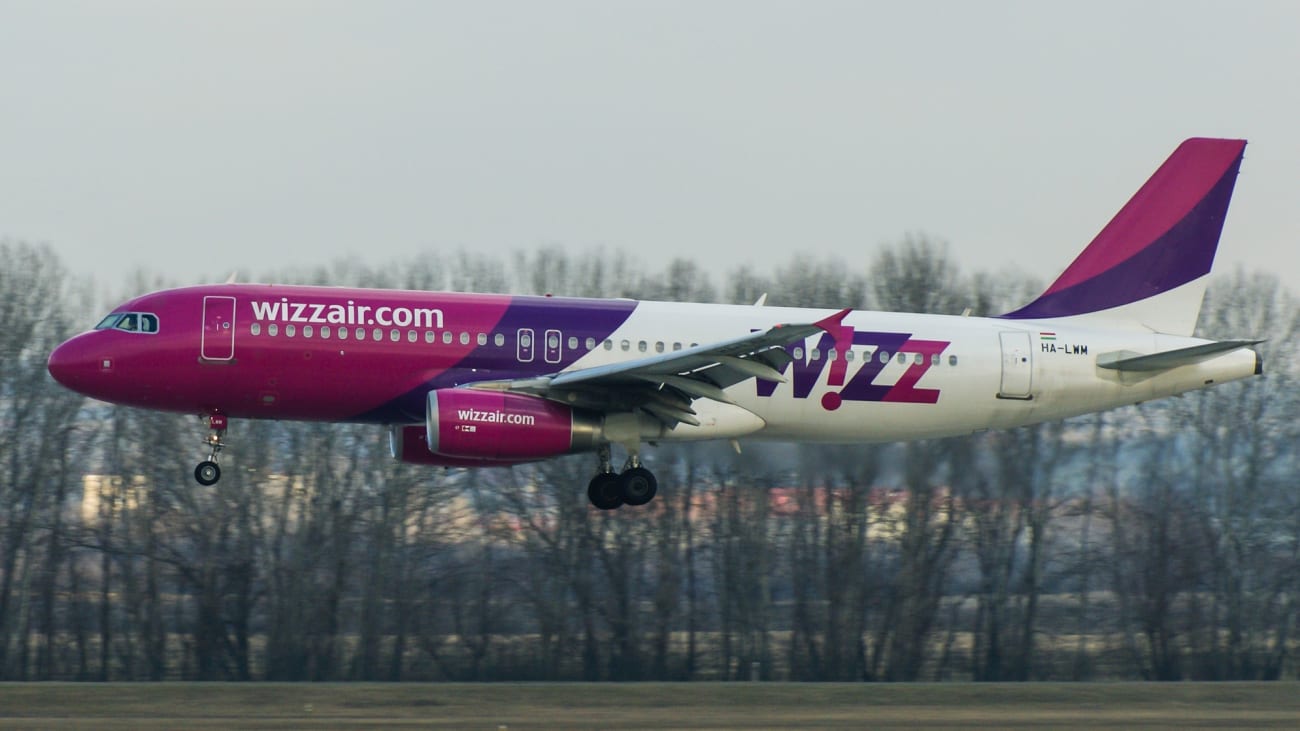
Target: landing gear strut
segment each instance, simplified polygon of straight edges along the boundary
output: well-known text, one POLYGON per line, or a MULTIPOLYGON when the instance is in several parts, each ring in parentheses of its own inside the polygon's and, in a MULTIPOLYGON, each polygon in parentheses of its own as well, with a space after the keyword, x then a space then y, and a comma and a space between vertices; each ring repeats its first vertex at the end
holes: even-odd
POLYGON ((598 473, 593 477, 588 486, 588 497, 592 505, 601 510, 614 510, 624 505, 635 506, 645 505, 657 495, 657 481, 652 472, 641 466, 638 453, 633 452, 629 457, 621 473, 614 473, 610 460, 610 449, 608 443, 599 448, 600 465, 598 473))
POLYGON ((201 485, 206 486, 214 485, 220 480, 221 470, 218 461, 219 455, 226 445, 223 439, 227 428, 227 418, 221 414, 213 414, 208 417, 209 434, 205 440, 205 444, 209 447, 209 457, 197 465, 194 471, 195 480, 201 485))

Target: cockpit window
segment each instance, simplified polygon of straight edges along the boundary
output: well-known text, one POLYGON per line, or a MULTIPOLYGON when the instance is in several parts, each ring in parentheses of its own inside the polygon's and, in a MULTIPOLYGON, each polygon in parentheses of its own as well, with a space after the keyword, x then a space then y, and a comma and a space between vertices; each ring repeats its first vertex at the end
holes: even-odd
POLYGON ((113 313, 106 317, 96 326, 95 330, 115 329, 128 332, 137 332, 153 334, 158 332, 159 322, 157 316, 151 313, 126 312, 128 313, 113 313))

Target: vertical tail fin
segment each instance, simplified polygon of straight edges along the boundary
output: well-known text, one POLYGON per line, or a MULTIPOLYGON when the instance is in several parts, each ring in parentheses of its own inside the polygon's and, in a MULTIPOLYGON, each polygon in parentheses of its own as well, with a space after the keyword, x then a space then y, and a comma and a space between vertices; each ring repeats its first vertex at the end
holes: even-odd
POLYGON ((1002 317, 1012 319, 1085 318, 1116 326, 1136 327, 1169 334, 1190 335, 1194 329, 1246 143, 1242 140, 1194 138, 1185 140, 1052 285, 1033 302, 1002 317))

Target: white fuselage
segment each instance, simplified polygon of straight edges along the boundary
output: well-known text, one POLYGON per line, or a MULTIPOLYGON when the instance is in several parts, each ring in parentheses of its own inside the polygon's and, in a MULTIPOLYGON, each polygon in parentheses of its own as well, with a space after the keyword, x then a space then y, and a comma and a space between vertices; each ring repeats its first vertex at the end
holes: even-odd
MULTIPOLYGON (((1136 331, 1096 329, 1072 323, 861 311, 850 313, 843 321, 855 334, 850 356, 836 348, 843 374, 837 379, 826 345, 831 336, 813 336, 791 354, 796 359, 784 373, 788 380, 775 386, 751 379, 726 390, 737 406, 701 399, 693 404, 703 423, 697 427, 683 424, 653 436, 670 441, 746 436, 769 439, 834 442, 871 442, 946 436, 1048 421, 1168 396, 1252 375, 1257 367, 1254 351, 1242 350, 1161 372, 1134 374, 1099 368, 1097 356, 1109 353, 1147 354, 1207 343, 1203 340, 1136 331), (840 394, 837 407, 828 409, 827 394, 840 394), (888 353, 888 362, 881 365, 882 351, 888 353)), ((601 346, 571 366, 575 369, 640 358, 681 345, 719 341, 778 322, 811 322, 827 315, 827 310, 641 302, 632 316, 608 338, 609 350, 601 346)))

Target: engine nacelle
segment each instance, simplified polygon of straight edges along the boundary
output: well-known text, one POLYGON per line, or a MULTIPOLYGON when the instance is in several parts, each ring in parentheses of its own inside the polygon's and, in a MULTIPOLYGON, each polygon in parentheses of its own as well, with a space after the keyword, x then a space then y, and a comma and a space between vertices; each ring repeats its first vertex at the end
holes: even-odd
POLYGON ((433 455, 501 463, 525 462, 575 452, 593 450, 603 435, 604 419, 601 415, 577 410, 556 402, 531 396, 502 392, 465 389, 440 389, 428 393, 425 430, 428 450, 433 455))
POLYGON ((389 438, 390 451, 394 459, 405 463, 444 467, 489 467, 512 466, 521 461, 477 459, 445 456, 431 453, 427 446, 426 427, 421 425, 407 425, 390 427, 389 438))

